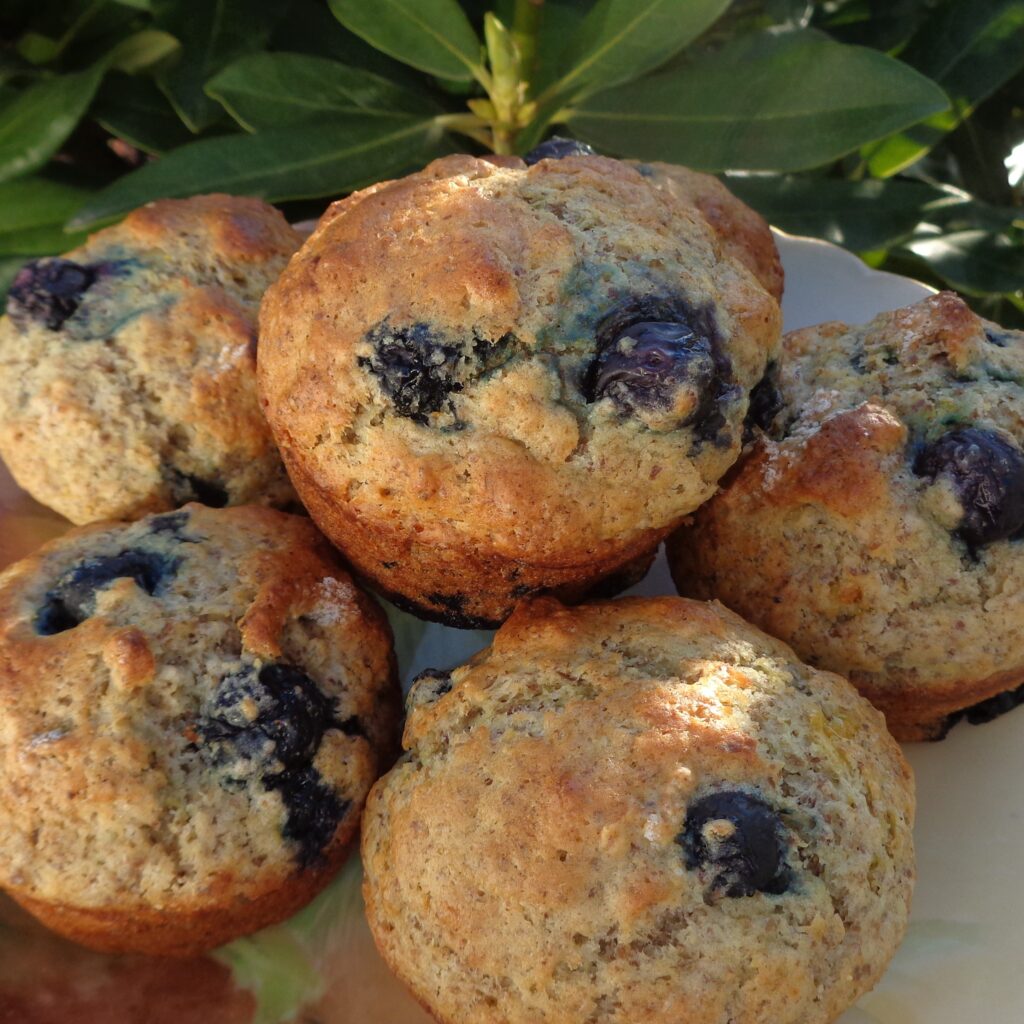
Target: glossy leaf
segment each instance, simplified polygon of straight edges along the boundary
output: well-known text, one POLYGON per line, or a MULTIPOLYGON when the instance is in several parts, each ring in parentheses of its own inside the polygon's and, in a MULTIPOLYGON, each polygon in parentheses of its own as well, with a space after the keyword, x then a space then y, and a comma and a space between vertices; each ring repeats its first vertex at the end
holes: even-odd
POLYGON ((108 66, 130 74, 134 74, 151 67, 180 50, 180 45, 177 39, 169 33, 154 29, 144 29, 124 39, 113 48, 108 57, 108 66))
POLYGON ((247 56, 230 65, 208 83, 207 92, 219 101, 243 127, 253 130, 284 125, 332 114, 371 113, 382 118, 403 118, 416 113, 437 113, 437 107, 422 96, 404 89, 379 76, 327 59, 296 54, 260 53, 247 56))
POLYGON ((1024 246, 1004 234, 996 234, 980 230, 967 230, 945 235, 918 239, 904 246, 908 251, 925 261, 930 269, 955 289, 975 295, 1019 292, 1024 282, 1024 246))
POLYGON ((174 0, 160 0, 156 5, 159 26, 181 40, 183 54, 175 66, 160 75, 158 81, 179 114, 193 132, 199 132, 215 123, 223 115, 222 108, 204 92, 205 83, 222 68, 244 54, 260 48, 268 39, 274 23, 282 10, 278 0, 205 0, 201 3, 179 3, 174 0))
POLYGON ((548 91, 559 96, 575 95, 585 90, 604 89, 638 77, 662 64, 710 26, 729 5, 730 0, 599 0, 570 36, 570 42, 559 61, 560 67, 565 69, 557 81, 548 91))
POLYGON ((82 241, 81 236, 68 235, 63 230, 63 223, 80 208, 90 194, 86 189, 39 178, 28 177, 0 185, 0 257, 16 256, 25 257, 52 254, 65 251, 82 241))
POLYGON ((778 35, 766 33, 745 37, 682 68, 590 96, 569 113, 568 121, 578 136, 607 152, 680 162, 703 169, 794 170, 817 166, 948 107, 944 93, 924 76, 888 56, 869 49, 838 44, 817 31, 805 30, 778 35))
POLYGON ((103 65, 96 65, 85 71, 46 79, 30 86, 0 112, 0 183, 27 173, 43 165, 64 143, 88 108, 102 78, 103 65))
POLYGON ((132 78, 116 71, 107 77, 100 89, 91 113, 105 130, 147 153, 158 154, 194 140, 194 135, 180 119, 164 93, 147 77, 132 78))
POLYGON ((372 4, 362 0, 329 0, 329 6, 334 15, 345 27, 377 48, 404 63, 436 76, 457 81, 467 81, 477 75, 481 66, 481 42, 457 0, 376 0, 372 4))
POLYGON ((112 220, 149 201, 162 197, 179 197, 215 191, 259 196, 271 201, 338 195, 419 166, 443 150, 443 135, 433 119, 382 120, 368 115, 352 115, 323 122, 202 140, 186 145, 118 180, 95 197, 71 222, 70 228, 88 227, 112 220))
POLYGON ((927 19, 900 56, 906 62, 941 85, 953 101, 951 109, 869 148, 865 153, 870 172, 877 177, 889 176, 909 166, 970 115, 975 106, 1024 67, 1024 0, 947 0, 944 4, 927 19))
POLYGON ((795 177, 729 177, 726 183, 731 191, 777 227, 793 234, 822 238, 855 251, 881 250, 910 235, 922 219, 965 205, 967 195, 915 182, 867 180, 856 182, 834 179, 795 177))

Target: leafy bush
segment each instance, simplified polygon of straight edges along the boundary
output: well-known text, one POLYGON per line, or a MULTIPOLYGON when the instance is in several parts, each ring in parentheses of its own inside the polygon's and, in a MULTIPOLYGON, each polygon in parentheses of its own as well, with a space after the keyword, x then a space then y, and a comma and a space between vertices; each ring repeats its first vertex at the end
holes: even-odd
POLYGON ((1004 164, 1024 136, 1024 0, 489 0, 71 0, 4 0, 0 24, 0 269, 9 276, 24 258, 66 250, 93 229, 154 198, 219 190, 263 196, 301 217, 322 208, 324 199, 416 168, 435 156, 462 149, 522 153, 554 131, 580 138, 609 154, 678 162, 730 175, 730 186, 781 228, 842 243, 872 263, 959 289, 985 314, 1008 323, 1024 323, 1021 192, 1011 187, 1004 164))

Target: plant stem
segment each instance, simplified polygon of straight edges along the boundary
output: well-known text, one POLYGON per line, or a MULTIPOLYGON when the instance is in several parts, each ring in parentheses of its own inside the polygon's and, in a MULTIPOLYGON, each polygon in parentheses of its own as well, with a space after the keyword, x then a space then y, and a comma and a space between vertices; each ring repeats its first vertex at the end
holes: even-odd
POLYGON ((453 131, 471 138, 490 150, 494 145, 492 134, 484 120, 473 113, 440 115, 433 122, 443 129, 453 131))

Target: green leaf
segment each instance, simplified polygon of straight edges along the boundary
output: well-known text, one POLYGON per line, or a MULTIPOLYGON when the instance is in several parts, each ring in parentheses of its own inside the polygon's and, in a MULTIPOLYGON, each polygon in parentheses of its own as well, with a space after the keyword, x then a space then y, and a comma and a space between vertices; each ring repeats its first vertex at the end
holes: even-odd
POLYGON ((206 88, 246 130, 269 128, 333 114, 371 113, 383 118, 402 118, 412 114, 437 113, 437 107, 422 96, 404 89, 376 75, 328 59, 297 54, 259 53, 244 57, 229 66, 208 83, 206 88))
POLYGON ((155 198, 185 196, 216 191, 258 196, 270 201, 335 196, 417 167, 444 150, 443 134, 433 119, 386 120, 367 115, 350 115, 325 121, 269 130, 252 135, 242 134, 201 140, 182 147, 120 179, 98 194, 68 225, 72 228, 90 227, 114 219, 155 198))
POLYGON ((715 53, 704 55, 685 67, 585 98, 566 118, 578 136, 604 150, 643 159, 664 159, 703 169, 798 170, 829 162, 861 145, 948 107, 944 93, 924 76, 895 60, 873 50, 839 44, 814 30, 778 34, 762 33, 741 38, 715 53))
POLYGON ((158 81, 179 114, 194 133, 211 126, 223 115, 221 107, 203 92, 205 83, 225 66, 244 54, 260 48, 266 43, 280 10, 278 0, 205 0, 201 3, 179 3, 174 0, 155 0, 159 26, 180 40, 182 45, 182 57, 175 66, 158 77, 158 81))
POLYGON ((29 87, 0 113, 0 183, 25 174, 43 165, 61 146, 86 112, 101 81, 104 67, 98 64, 85 71, 46 79, 29 87))
POLYGON ((901 59, 932 79, 945 89, 953 102, 952 109, 873 146, 865 152, 869 170, 876 177, 888 177, 913 163, 971 114, 977 105, 1024 67, 1024 0, 947 0, 923 24, 901 55, 901 59))
POLYGON ((776 226, 790 233, 818 237, 859 252, 886 248, 902 238, 909 237, 922 220, 948 208, 963 206, 968 200, 966 194, 942 189, 916 182, 865 180, 860 182, 802 177, 731 177, 725 182, 731 191, 776 226))
POLYGON ((105 80, 98 93, 92 114, 102 127, 113 135, 148 153, 159 154, 194 140, 194 136, 177 115, 166 96, 151 79, 144 77, 132 78, 123 73, 114 72, 105 80))
POLYGON ((335 16, 345 27, 377 48, 404 63, 436 76, 462 82, 481 75, 481 43, 464 12, 455 0, 377 0, 373 4, 362 0, 329 0, 329 6, 335 16))
POLYGON ((708 28, 729 5, 730 0, 600 0, 579 24, 559 62, 561 67, 568 68, 546 92, 552 95, 575 95, 589 88, 605 89, 640 76, 661 64, 708 28))
POLYGON ((924 261, 932 271, 957 290, 976 295, 1020 293, 1024 280, 1024 246, 1004 234, 996 234, 980 230, 967 230, 936 237, 922 238, 907 244, 904 248, 924 261))
POLYGON ((168 33, 154 29, 144 29, 124 39, 113 48, 108 57, 108 66, 130 74, 135 74, 164 60, 179 50, 180 45, 177 39, 168 33))
POLYGON ((52 254, 68 250, 80 242, 83 237, 66 234, 63 229, 64 222, 79 209, 90 194, 89 190, 40 178, 29 177, 0 184, 0 256, 13 256, 28 257, 52 254))

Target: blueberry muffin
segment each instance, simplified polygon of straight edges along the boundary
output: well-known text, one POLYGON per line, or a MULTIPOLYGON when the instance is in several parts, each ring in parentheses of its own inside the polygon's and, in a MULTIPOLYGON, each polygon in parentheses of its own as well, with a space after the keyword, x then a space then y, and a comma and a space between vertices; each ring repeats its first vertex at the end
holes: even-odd
POLYGON ((383 956, 438 1021, 451 1024, 820 1024, 832 1021, 877 981, 904 933, 914 876, 912 775, 878 713, 840 677, 805 667, 784 647, 718 605, 666 597, 602 603, 567 611, 548 597, 520 607, 485 651, 447 677, 431 673, 412 691, 402 759, 372 790, 362 826, 367 916, 383 956))
POLYGON ((863 327, 829 323, 787 334, 772 386, 763 387, 757 409, 766 431, 727 486, 670 545, 670 560, 679 589, 693 596, 714 596, 793 647, 808 662, 845 675, 880 709, 898 739, 938 739, 959 716, 982 722, 1024 699, 1024 649, 1019 642, 1024 620, 1024 336, 979 319, 956 294, 941 293, 909 307, 880 315, 863 327))
POLYGON ((289 916, 322 888, 347 855, 368 789, 395 749, 398 695, 390 633, 378 605, 356 589, 308 519, 253 506, 214 511, 194 503, 177 512, 126 524, 97 524, 74 531, 0 574, 0 811, 0 886, 53 930, 99 950, 176 955, 195 953, 289 916))
POLYGON ((255 380, 256 315, 259 299, 302 240, 275 210, 257 199, 212 195, 183 200, 164 200, 136 210, 120 224, 99 232, 67 256, 30 261, 15 277, 0 326, 0 454, 21 486, 36 498, 78 524, 102 518, 134 518, 196 500, 211 506, 248 503, 285 504, 294 498, 258 403, 255 380))
POLYGON ((623 163, 594 155, 541 160, 528 167, 519 159, 452 156, 405 179, 372 187, 332 206, 260 307, 259 379, 268 418, 300 497, 324 532, 376 587, 422 616, 461 626, 494 626, 524 597, 547 588, 574 599, 602 580, 610 590, 645 571, 661 538, 709 496, 739 454, 749 392, 760 380, 779 333, 779 306, 742 264, 726 254, 701 214, 623 163))

